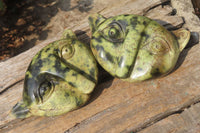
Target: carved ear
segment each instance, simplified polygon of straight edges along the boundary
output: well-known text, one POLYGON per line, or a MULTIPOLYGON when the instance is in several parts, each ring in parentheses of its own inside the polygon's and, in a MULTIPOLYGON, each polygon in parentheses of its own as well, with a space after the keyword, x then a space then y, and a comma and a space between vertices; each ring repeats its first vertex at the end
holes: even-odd
POLYGON ((189 41, 190 37, 190 31, 189 31, 185 29, 181 29, 183 28, 179 29, 171 32, 173 32, 173 33, 177 38, 179 44, 179 48, 180 52, 183 50, 189 41))
POLYGON ((97 14, 94 14, 90 15, 88 19, 89 21, 90 28, 93 34, 97 29, 98 27, 104 20, 105 22, 106 18, 105 17, 101 15, 96 13, 97 14))
POLYGON ((61 39, 69 38, 73 38, 76 39, 77 38, 75 34, 72 30, 67 29, 63 31, 65 32, 62 33, 62 35, 61 39))

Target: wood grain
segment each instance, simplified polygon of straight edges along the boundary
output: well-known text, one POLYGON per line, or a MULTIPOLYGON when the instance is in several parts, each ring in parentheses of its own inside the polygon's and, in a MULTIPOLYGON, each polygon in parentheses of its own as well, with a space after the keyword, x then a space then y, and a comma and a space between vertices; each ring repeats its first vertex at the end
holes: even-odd
POLYGON ((200 131, 200 112, 199 114, 200 107, 200 103, 195 104, 190 106, 192 107, 184 109, 184 111, 180 113, 175 113, 177 114, 172 115, 169 117, 160 121, 145 129, 138 133, 158 133, 163 132, 161 133, 175 132, 184 133, 182 132, 195 133, 199 133, 200 131))
POLYGON ((72 112, 70 112, 62 116, 45 118, 46 117, 34 117, 22 120, 16 120, 12 122, 7 124, 7 127, 2 127, 2 132, 20 132, 25 131, 30 132, 62 132, 66 131, 71 132, 121 132, 135 131, 142 126, 146 125, 159 118, 166 114, 173 113, 187 107, 192 104, 200 100, 200 75, 200 66, 199 57, 200 43, 189 50, 185 50, 182 57, 179 61, 183 60, 181 66, 175 71, 169 75, 165 77, 158 79, 136 84, 126 82, 116 79, 98 85, 94 92, 90 103, 82 108, 72 112), (192 58, 195 56, 196 58, 192 58))
MULTIPOLYGON (((79 109, 60 116, 52 117, 33 117, 25 119, 21 119, 11 120, 8 116, 8 112, 17 101, 20 100, 22 92, 24 75, 26 69, 33 56, 44 46, 60 37, 61 33, 51 39, 46 41, 15 57, 0 63, 0 80, 0 132, 8 132, 12 133, 25 132, 53 132, 65 132, 69 133, 74 132, 117 132, 146 131, 155 131, 152 123, 156 122, 155 127, 157 129, 157 124, 169 116, 173 117, 175 113, 188 108, 191 105, 200 101, 200 43, 183 51, 177 63, 177 67, 173 72, 166 76, 161 78, 140 83, 129 83, 116 79, 111 78, 107 73, 103 74, 101 78, 102 79, 95 89, 88 104, 79 109)), ((120 14, 132 14, 130 13, 145 15, 151 18, 155 19, 163 25, 170 29, 181 27, 184 23, 182 18, 178 16, 169 16, 173 9, 168 6, 163 7, 159 6, 162 2, 159 0, 132 0, 116 1, 112 0, 106 1, 112 3, 100 7, 98 0, 94 0, 94 8, 96 8, 98 12, 108 17, 120 14)), ((86 31, 88 35, 90 35, 87 21, 87 17, 78 25, 74 25, 68 28, 75 30, 81 30, 86 31)), ((184 119, 180 125, 184 126, 184 119)), ((88 39, 83 36, 81 39, 88 39)), ((194 121, 198 121, 200 119, 194 119, 194 121)), ((188 129, 192 127, 188 125, 188 129)))
POLYGON ((200 25, 198 15, 197 17, 194 13, 194 10, 191 0, 171 0, 171 3, 173 7, 177 10, 177 14, 180 16, 184 17, 186 24, 185 23, 184 27, 190 29, 190 31, 197 32, 200 34, 200 25))

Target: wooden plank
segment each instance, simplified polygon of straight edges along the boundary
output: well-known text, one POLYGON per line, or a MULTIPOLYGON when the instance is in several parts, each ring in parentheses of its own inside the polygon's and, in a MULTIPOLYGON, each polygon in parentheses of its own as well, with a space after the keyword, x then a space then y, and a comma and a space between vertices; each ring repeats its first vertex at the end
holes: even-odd
MULTIPOLYGON (((0 94, 0 128, 0 132, 65 132, 107 132, 134 131, 162 116, 184 108, 186 105, 190 105, 200 99, 200 92, 199 88, 200 80, 200 66, 199 57, 200 43, 189 50, 190 49, 184 50, 178 63, 180 67, 168 76, 158 79, 136 84, 124 82, 117 79, 108 78, 108 81, 100 83, 95 89, 88 104, 82 108, 61 116, 53 117, 33 117, 26 119, 19 119, 11 121, 7 118, 7 114, 11 107, 20 99, 23 85, 23 74, 24 68, 26 68, 28 64, 24 64, 23 61, 19 61, 23 65, 19 66, 22 70, 11 67, 9 69, 5 69, 2 64, 3 70, 0 72, 4 72, 1 78, 5 79, 6 72, 10 74, 11 76, 17 74, 12 72, 16 71, 23 72, 15 78, 22 77, 17 82, 10 78, 12 81, 11 86, 0 94)), ((120 12, 113 13, 113 15, 117 15, 117 13, 132 11, 137 10, 136 6, 132 9, 131 9, 130 5, 136 5, 141 2, 146 3, 146 1, 141 0, 135 1, 137 0, 132 1, 126 0, 124 2, 123 11, 115 9, 120 12)), ((29 62, 33 58, 26 55, 32 56, 48 42, 45 42, 36 48, 33 48, 28 52, 18 56, 20 58, 27 56, 29 62)), ((81 24, 72 28, 73 30, 82 29, 88 32, 88 25, 85 19, 81 24)), ((118 6, 116 5, 113 7, 105 8, 100 12, 103 14, 109 14, 108 11, 118 6)), ((145 8, 144 3, 142 9, 138 9, 141 13, 145 8)), ((10 67, 13 60, 6 65, 10 67)), ((166 16, 162 15, 159 19, 162 19, 166 16)), ((146 6, 151 8, 154 4, 146 6)), ((51 41, 53 40, 46 40, 51 41)))
POLYGON ((144 129, 139 132, 140 133, 158 133, 162 132, 163 133, 176 132, 181 133, 185 132, 190 133, 199 133, 200 131, 200 112, 199 114, 200 107, 200 103, 196 103, 198 104, 193 105, 190 107, 185 109, 183 112, 172 115, 171 116, 156 123, 151 126, 144 129))
POLYGON ((184 53, 179 61, 183 61, 180 67, 175 71, 169 75, 165 77, 158 79, 136 84, 124 82, 120 80, 116 79, 98 85, 94 92, 90 103, 82 108, 72 112, 66 114, 61 116, 45 118, 46 117, 34 117, 22 120, 18 120, 14 121, 7 125, 7 127, 2 127, 2 132, 20 132, 25 131, 30 132, 62 132, 67 130, 71 128, 70 132, 119 132, 125 129, 135 131, 145 123, 149 123, 157 117, 166 113, 177 111, 184 107, 189 105, 200 100, 200 66, 199 55, 200 48, 200 44, 199 44, 188 50, 190 51, 185 50, 184 53), (77 129, 75 124, 80 123, 77 129))

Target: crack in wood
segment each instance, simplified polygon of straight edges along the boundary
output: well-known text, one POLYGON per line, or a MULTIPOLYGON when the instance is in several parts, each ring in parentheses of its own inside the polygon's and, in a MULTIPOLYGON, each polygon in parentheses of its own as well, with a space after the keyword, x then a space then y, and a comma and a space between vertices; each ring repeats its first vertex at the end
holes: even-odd
MULTIPOLYGON (((137 127, 132 129, 130 128, 123 131, 120 133, 127 133, 131 132, 132 133, 136 133, 141 131, 148 127, 153 126, 151 125, 155 124, 160 121, 168 117, 176 114, 180 114, 186 110, 184 109, 188 109, 193 105, 200 103, 200 96, 195 97, 197 98, 192 99, 184 104, 183 105, 183 106, 168 110, 169 111, 164 112, 161 114, 159 114, 149 119, 150 120, 137 127)), ((72 133, 81 128, 82 128, 93 121, 109 112, 113 112, 111 111, 116 110, 124 104, 125 103, 120 103, 122 104, 115 105, 106 109, 105 110, 98 113, 94 115, 89 118, 84 120, 79 123, 77 123, 72 127, 64 132, 65 133, 72 133)), ((126 101, 127 104, 130 101, 126 101)))
POLYGON ((84 120, 79 123, 75 124, 75 125, 64 132, 65 133, 72 133, 76 131, 78 129, 85 126, 86 125, 92 122, 93 121, 97 120, 96 119, 101 117, 107 114, 107 113, 111 113, 113 111, 118 109, 125 104, 129 104, 129 101, 125 101, 125 102, 115 105, 112 106, 102 111, 97 113, 89 118, 84 120))
POLYGON ((8 90, 10 90, 8 89, 23 81, 25 79, 23 78, 10 85, 5 88, 1 91, 0 90, 0 95, 1 95, 8 90))
POLYGON ((155 124, 164 119, 168 117, 176 114, 180 114, 184 112, 185 110, 190 108, 193 105, 200 103, 200 96, 197 97, 191 100, 186 103, 181 107, 178 107, 165 112, 162 114, 158 114, 160 115, 155 116, 148 121, 149 122, 144 123, 138 127, 134 129, 125 130, 120 133, 128 133, 126 132, 136 133, 141 131, 155 124))
POLYGON ((169 5, 170 1, 171 0, 161 0, 161 3, 155 4, 157 5, 152 5, 152 6, 148 8, 143 10, 143 14, 141 15, 146 16, 147 13, 153 9, 156 8, 161 5, 164 6, 165 5, 169 5))

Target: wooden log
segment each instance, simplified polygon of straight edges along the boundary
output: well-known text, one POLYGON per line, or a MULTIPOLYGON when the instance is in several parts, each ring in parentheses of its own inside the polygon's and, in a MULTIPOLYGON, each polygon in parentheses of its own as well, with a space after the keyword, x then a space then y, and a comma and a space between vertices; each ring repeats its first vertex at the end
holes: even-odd
MULTIPOLYGON (((25 119, 9 120, 8 113, 12 107, 21 97, 23 85, 24 73, 31 59, 39 50, 50 42, 59 38, 60 34, 58 36, 50 40, 48 40, 21 54, 7 61, 0 63, 0 73, 1 71, 0 79, 4 79, 0 83, 1 88, 0 99, 0 132, 121 132, 136 131, 155 121, 173 113, 183 109, 194 103, 198 102, 200 99, 200 92, 199 88, 200 80, 200 66, 199 57, 200 43, 190 49, 186 49, 182 53, 178 63, 178 68, 172 73, 162 78, 141 83, 129 83, 116 79, 108 78, 108 81, 102 82, 98 84, 93 93, 91 99, 87 105, 79 109, 60 116, 52 117, 33 117, 25 119), (18 63, 13 66, 13 61, 18 61, 18 63)), ((99 12, 107 17, 125 13, 151 14, 148 11, 157 5, 161 4, 160 0, 149 1, 143 0, 125 0, 118 3, 113 2, 114 4, 110 6, 99 8, 99 12), (141 9, 136 6, 142 3, 146 3, 141 5, 141 9)), ((75 25, 70 28, 74 30, 80 30, 89 31, 87 21, 85 18, 79 25, 75 25)), ((182 19, 178 19, 178 21, 174 21, 172 16, 167 22, 173 25, 177 26, 183 23, 182 19)), ((155 19, 163 20, 166 18, 166 14, 162 15, 155 19)), ((109 0, 110 3, 113 0, 109 0)))
POLYGON ((189 50, 185 50, 179 61, 182 62, 181 66, 175 71, 169 75, 158 79, 136 84, 124 82, 120 80, 116 79, 112 81, 105 82, 97 86, 93 94, 92 98, 88 104, 82 108, 66 114, 61 116, 44 118, 46 117, 32 117, 27 119, 21 120, 16 120, 9 123, 4 127, 1 128, 2 132, 20 132, 25 131, 30 132, 65 132, 63 131, 72 132, 119 132, 136 131, 142 127, 150 123, 167 115, 172 114, 189 106, 196 102, 200 101, 200 82, 199 78, 200 72, 199 51, 200 49, 199 44, 189 50))

